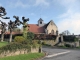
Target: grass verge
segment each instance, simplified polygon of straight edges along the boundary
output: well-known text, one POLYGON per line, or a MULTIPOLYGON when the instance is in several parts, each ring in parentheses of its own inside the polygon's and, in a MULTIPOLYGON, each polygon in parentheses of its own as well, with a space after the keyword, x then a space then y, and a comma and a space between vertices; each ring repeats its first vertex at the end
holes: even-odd
POLYGON ((11 56, 2 58, 0 58, 0 60, 33 60, 44 56, 44 53, 31 53, 27 54, 23 54, 15 56, 11 56))
POLYGON ((8 44, 8 42, 0 42, 0 47, 2 47, 8 44))

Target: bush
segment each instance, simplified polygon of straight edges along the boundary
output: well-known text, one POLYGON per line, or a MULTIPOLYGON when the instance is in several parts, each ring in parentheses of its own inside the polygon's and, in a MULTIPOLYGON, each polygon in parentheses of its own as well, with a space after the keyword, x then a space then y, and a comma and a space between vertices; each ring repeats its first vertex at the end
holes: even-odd
POLYGON ((30 32, 28 32, 27 35, 27 39, 29 40, 33 40, 34 38, 34 33, 30 32))
POLYGON ((14 38, 14 42, 16 42, 20 43, 24 41, 26 39, 22 36, 17 36, 14 38))
POLYGON ((79 39, 75 37, 74 40, 74 42, 79 41, 79 39))
POLYGON ((41 41, 39 39, 38 44, 41 44, 41 41))
POLYGON ((31 48, 30 45, 23 44, 15 42, 14 42, 12 43, 11 43, 5 46, 0 48, 0 53, 4 52, 5 51, 16 51, 18 49, 28 49, 29 52, 31 48))
POLYGON ((47 43, 43 42, 42 41, 42 45, 45 45, 47 43))
POLYGON ((71 47, 71 45, 69 44, 65 44, 65 47, 71 47))

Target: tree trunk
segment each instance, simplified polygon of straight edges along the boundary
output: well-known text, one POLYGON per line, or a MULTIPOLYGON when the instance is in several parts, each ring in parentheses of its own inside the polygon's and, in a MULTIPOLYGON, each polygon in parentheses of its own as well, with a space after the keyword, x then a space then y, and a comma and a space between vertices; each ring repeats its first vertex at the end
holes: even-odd
POLYGON ((10 34, 10 38, 9 42, 12 42, 12 31, 10 34))
POLYGON ((4 34, 5 33, 1 34, 1 42, 3 42, 4 38, 4 34))

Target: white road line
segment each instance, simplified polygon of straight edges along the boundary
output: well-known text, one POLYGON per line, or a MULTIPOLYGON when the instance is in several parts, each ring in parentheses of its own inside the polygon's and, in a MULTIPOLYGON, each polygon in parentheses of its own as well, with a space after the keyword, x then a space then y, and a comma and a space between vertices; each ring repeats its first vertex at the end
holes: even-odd
POLYGON ((67 52, 63 52, 59 53, 46 56, 48 58, 60 55, 65 54, 71 52, 69 51, 65 51, 67 52))

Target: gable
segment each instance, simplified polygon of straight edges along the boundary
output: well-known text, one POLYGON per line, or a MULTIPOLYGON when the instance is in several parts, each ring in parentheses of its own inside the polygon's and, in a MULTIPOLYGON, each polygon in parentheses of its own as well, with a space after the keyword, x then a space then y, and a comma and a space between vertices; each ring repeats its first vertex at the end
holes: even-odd
POLYGON ((46 28, 47 28, 51 25, 55 26, 57 28, 56 24, 52 21, 54 20, 52 20, 47 24, 46 28))

